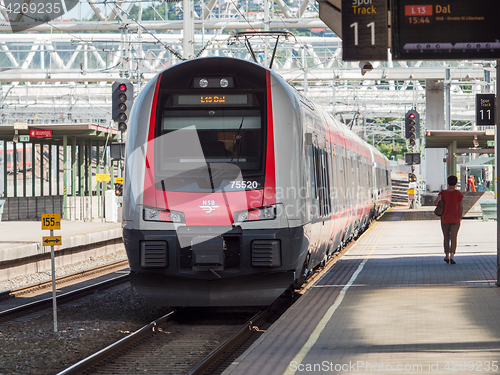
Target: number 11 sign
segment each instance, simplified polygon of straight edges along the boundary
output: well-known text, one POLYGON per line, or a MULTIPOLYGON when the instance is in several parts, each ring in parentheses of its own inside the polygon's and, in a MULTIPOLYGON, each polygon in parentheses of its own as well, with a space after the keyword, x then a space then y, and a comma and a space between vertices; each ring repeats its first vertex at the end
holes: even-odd
POLYGON ((342 29, 343 61, 386 61, 388 58, 388 12, 386 0, 342 0, 342 29))
POLYGON ((495 125, 495 94, 476 94, 476 125, 495 125))

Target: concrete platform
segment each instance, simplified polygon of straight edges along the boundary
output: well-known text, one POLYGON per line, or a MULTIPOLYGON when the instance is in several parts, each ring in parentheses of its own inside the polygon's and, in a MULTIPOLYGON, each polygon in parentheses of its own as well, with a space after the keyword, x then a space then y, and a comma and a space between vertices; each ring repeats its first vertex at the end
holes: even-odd
POLYGON ((360 374, 387 373, 402 374, 410 373, 441 374, 457 373, 468 374, 500 374, 500 288, 496 287, 496 223, 464 219, 459 233, 456 266, 443 262, 442 235, 439 221, 433 220, 425 210, 395 210, 387 213, 368 230, 342 259, 327 273, 283 316, 225 371, 223 375, 252 374, 360 374))
MULTIPOLYGON (((24 275, 31 272, 42 272, 51 267, 48 261, 50 257, 50 247, 42 246, 42 236, 50 236, 50 231, 41 229, 41 222, 29 221, 24 222, 16 221, 0 222, 0 280, 24 275)), ((61 221, 61 230, 54 230, 54 236, 62 236, 62 245, 55 247, 57 265, 65 265, 85 260, 92 256, 99 256, 118 251, 123 249, 121 223, 70 221, 61 221)))

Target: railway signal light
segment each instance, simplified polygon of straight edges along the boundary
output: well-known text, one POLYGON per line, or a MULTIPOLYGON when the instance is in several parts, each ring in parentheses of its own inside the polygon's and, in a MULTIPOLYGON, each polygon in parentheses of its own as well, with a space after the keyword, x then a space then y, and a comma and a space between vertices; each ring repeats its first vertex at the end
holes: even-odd
POLYGON ((413 173, 409 173, 408 176, 408 182, 416 182, 417 180, 416 175, 413 173))
POLYGON ((118 79, 113 83, 112 88, 112 120, 118 123, 118 129, 123 133, 127 128, 127 123, 130 115, 130 111, 132 107, 133 101, 133 85, 129 80, 125 79, 118 79))
POLYGON ((116 183, 114 184, 115 194, 117 196, 122 196, 123 194, 123 184, 121 183, 116 183))
POLYGON ((420 153, 406 153, 405 156, 405 164, 409 165, 416 164, 420 164, 421 162, 421 157, 420 153))
POLYGON ((405 138, 409 140, 410 145, 413 146, 416 144, 416 139, 420 138, 420 124, 419 113, 415 110, 409 110, 405 116, 405 138))

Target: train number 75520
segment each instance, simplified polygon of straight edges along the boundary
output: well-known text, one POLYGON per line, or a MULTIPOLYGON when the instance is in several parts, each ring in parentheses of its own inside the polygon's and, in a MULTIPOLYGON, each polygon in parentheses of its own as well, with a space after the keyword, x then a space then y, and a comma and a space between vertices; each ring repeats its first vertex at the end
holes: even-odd
POLYGON ((232 190, 233 189, 235 188, 238 189, 256 189, 258 186, 258 182, 256 181, 249 181, 251 180, 246 181, 242 180, 237 180, 239 181, 230 181, 232 190))

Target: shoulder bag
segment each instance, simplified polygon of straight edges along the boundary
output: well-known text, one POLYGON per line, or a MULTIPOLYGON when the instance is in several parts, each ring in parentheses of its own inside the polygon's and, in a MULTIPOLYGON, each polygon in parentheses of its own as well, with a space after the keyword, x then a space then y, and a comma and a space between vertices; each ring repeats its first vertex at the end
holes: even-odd
POLYGON ((444 208, 444 204, 442 196, 441 199, 437 205, 434 211, 434 214, 438 216, 441 216, 443 212, 444 208))

